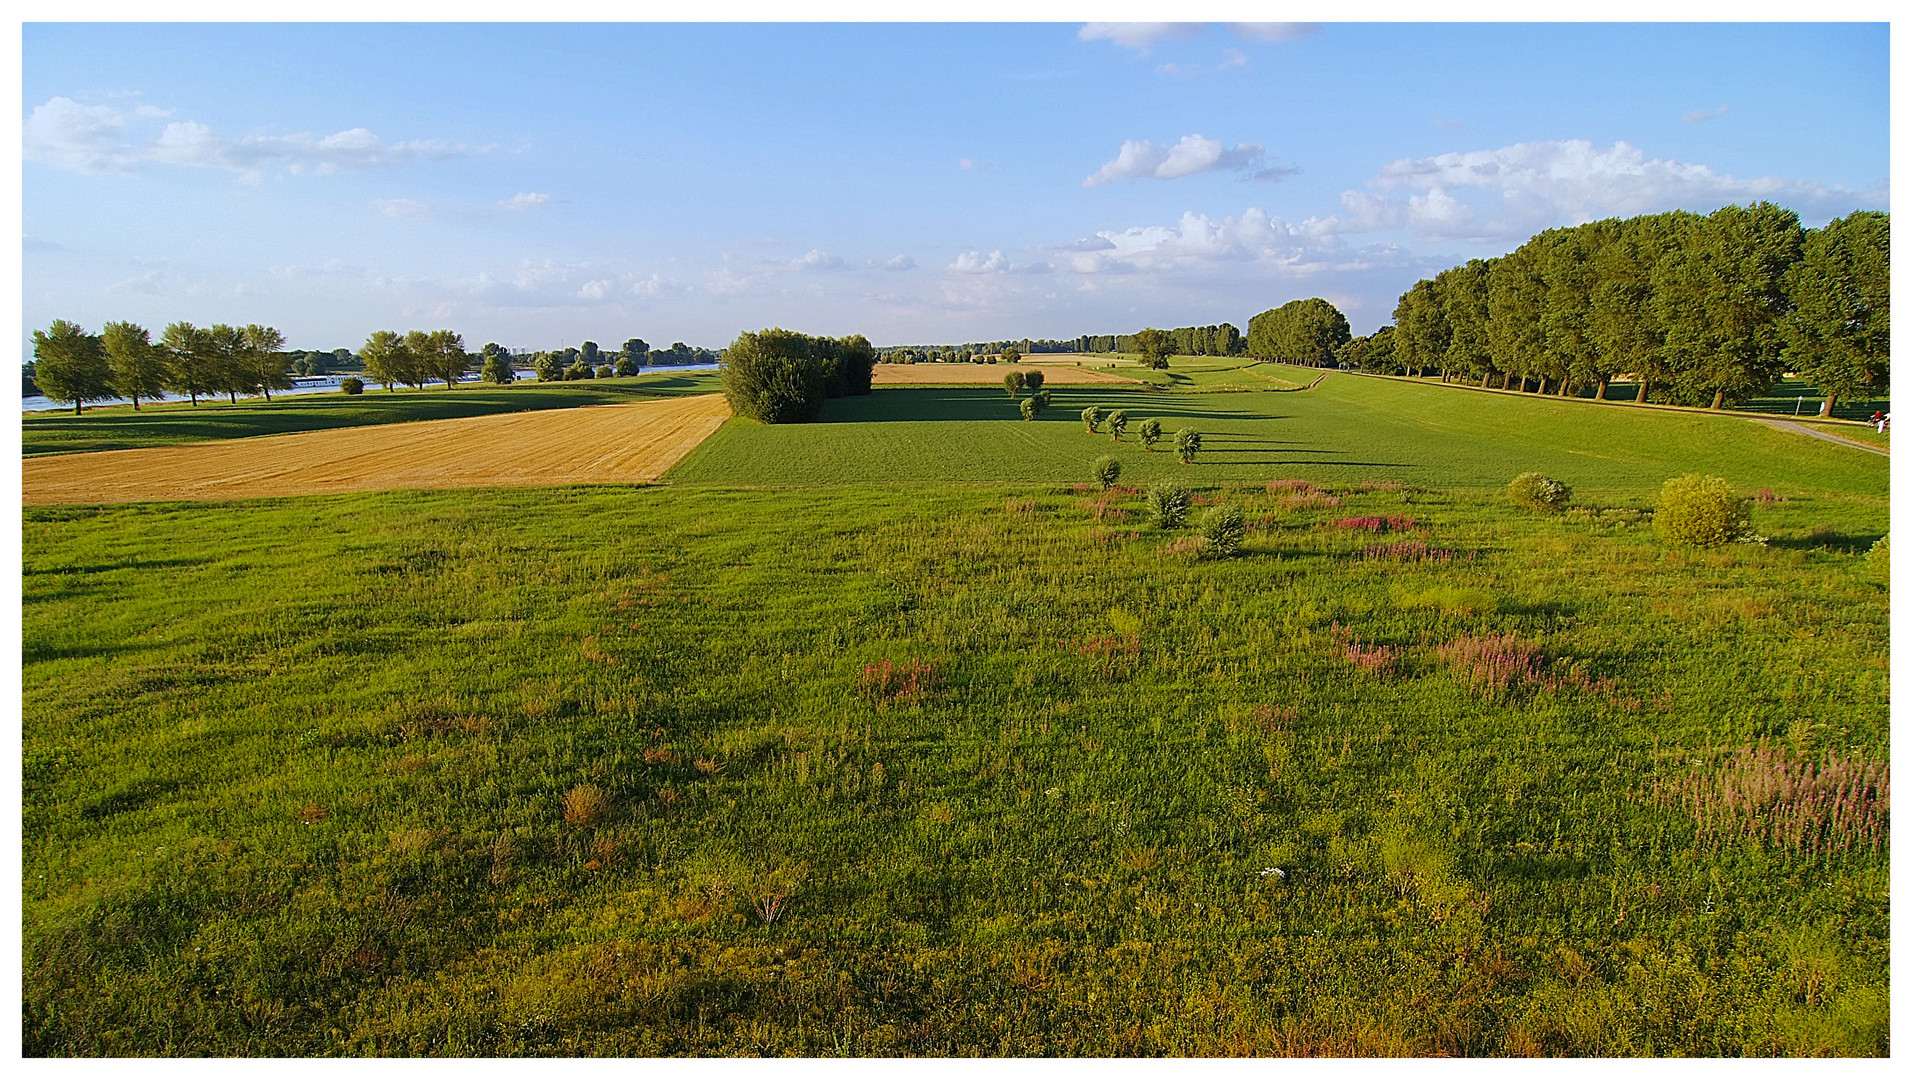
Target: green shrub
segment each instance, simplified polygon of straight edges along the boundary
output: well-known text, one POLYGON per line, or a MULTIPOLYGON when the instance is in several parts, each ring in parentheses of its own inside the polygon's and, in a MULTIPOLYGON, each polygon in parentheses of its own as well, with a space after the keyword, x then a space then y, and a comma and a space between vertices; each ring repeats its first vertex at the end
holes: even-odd
POLYGON ((1517 506, 1540 512, 1556 512, 1564 508, 1571 499, 1571 489, 1563 483, 1535 472, 1528 472, 1520 475, 1510 482, 1508 489, 1509 498, 1517 506))
POLYGON ((481 378, 484 382, 501 385, 510 384, 515 380, 515 374, 507 356, 500 354, 493 354, 485 359, 481 372, 481 378))
POLYGON ((1017 398, 1025 385, 1024 373, 1019 370, 1007 372, 1003 378, 1003 384, 1008 395, 1013 399, 1017 398))
POLYGON ((607 364, 598 366, 595 371, 595 377, 601 379, 608 379, 615 376, 615 372, 613 367, 607 364))
POLYGON ((1162 438, 1162 426, 1158 419, 1150 418, 1139 425, 1138 432, 1146 451, 1153 451, 1155 445, 1162 438))
POLYGON ((1873 544, 1869 549, 1866 557, 1869 568, 1878 579, 1889 582, 1889 532, 1873 544))
POLYGON ((1021 358, 1021 354, 1019 350, 1014 348, 1007 348, 1000 354, 1004 363, 1013 364, 1019 363, 1021 358))
POLYGON ((1122 433, 1128 425, 1128 418, 1125 410, 1115 410, 1109 414, 1107 420, 1110 432, 1114 441, 1119 441, 1122 433))
POLYGON ((1094 477, 1104 489, 1112 487, 1120 477, 1122 469, 1120 461, 1110 456, 1103 456, 1096 459, 1092 465, 1092 472, 1094 477))
POLYGON ((1760 539, 1752 532, 1746 500, 1734 497, 1726 480, 1718 477, 1689 474, 1666 481, 1653 517, 1655 533, 1666 543, 1683 546, 1716 546, 1738 541, 1756 542, 1760 539))
POLYGON ((1090 406, 1082 411, 1081 418, 1086 428, 1089 433, 1098 433, 1102 417, 1101 409, 1096 406, 1090 406))
POLYGON ((340 389, 343 393, 349 396, 363 394, 364 382, 356 377, 349 376, 341 380, 340 389))
POLYGON ((542 382, 551 382, 562 381, 565 377, 563 365, 557 358, 547 354, 540 354, 534 362, 534 369, 537 379, 542 382))
POLYGON ((1019 403, 1019 409, 1024 420, 1033 420, 1038 412, 1035 399, 1032 397, 1023 399, 1019 403))
POLYGON ((1192 507, 1192 496, 1188 488, 1174 481, 1162 481, 1153 486, 1148 493, 1148 509, 1159 528, 1172 529, 1180 527, 1185 521, 1192 507))
POLYGON ((594 369, 580 361, 576 361, 564 370, 564 376, 567 381, 583 379, 589 379, 594 377, 594 369))
POLYGON ((1032 392, 1041 390, 1044 382, 1044 373, 1040 370, 1030 370, 1023 373, 1025 388, 1032 392))
POLYGON ((641 373, 641 363, 629 356, 621 356, 614 366, 614 374, 619 377, 632 377, 641 373))
POLYGON ((1201 436, 1198 431, 1188 428, 1177 430, 1175 437, 1176 450, 1181 462, 1186 465, 1193 462, 1201 447, 1201 436))
POLYGON ((836 362, 836 382, 843 396, 866 396, 873 392, 872 384, 876 355, 874 347, 864 335, 856 334, 834 339, 821 339, 832 347, 836 362))
POLYGON ((1246 532, 1246 522, 1242 511, 1234 505, 1214 506, 1203 516, 1199 530, 1204 542, 1204 553, 1217 557, 1225 557, 1233 554, 1238 550, 1246 532))
POLYGON ((1047 409, 1051 402, 1051 392, 1046 389, 1036 391, 1031 398, 1034 403, 1037 412, 1039 413, 1047 409))
POLYGON ((842 371, 820 355, 817 338, 775 327, 757 332, 742 332, 724 353, 722 373, 723 391, 734 414, 769 424, 813 421, 822 409, 830 379, 842 371))

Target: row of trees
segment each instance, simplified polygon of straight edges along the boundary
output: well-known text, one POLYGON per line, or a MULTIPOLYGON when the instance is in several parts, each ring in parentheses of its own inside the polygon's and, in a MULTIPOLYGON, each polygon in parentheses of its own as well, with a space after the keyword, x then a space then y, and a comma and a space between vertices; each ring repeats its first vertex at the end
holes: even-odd
POLYGON ((1244 343, 1240 331, 1231 324, 1225 323, 1219 325, 1182 327, 1165 330, 1150 328, 1131 334, 1095 337, 1092 342, 1101 347, 1081 350, 1085 352, 1135 352, 1150 356, 1164 347, 1169 351, 1162 355, 1233 356, 1243 355, 1244 343))
MULTIPOLYGON (((427 382, 443 379, 450 389, 470 371, 477 358, 466 352, 462 335, 450 330, 397 332, 381 329, 371 334, 359 352, 366 375, 390 391, 400 384, 421 388, 427 382)), ((502 347, 488 343, 481 358, 488 361, 495 355, 504 358, 502 347)), ((508 361, 504 366, 505 382, 511 381, 508 361)))
POLYGON ((1254 316, 1250 321, 1245 350, 1248 356, 1263 360, 1279 360, 1315 366, 1335 364, 1337 351, 1351 340, 1351 331, 1346 317, 1329 301, 1319 298, 1296 300, 1254 316))
POLYGON ((85 402, 129 398, 137 411, 141 402, 173 393, 188 396, 196 406, 198 397, 226 392, 235 403, 239 393, 251 395, 292 387, 282 333, 271 327, 253 324, 242 327, 220 324, 202 328, 183 321, 167 326, 159 343, 152 342, 149 330, 131 322, 108 322, 97 336, 68 320, 54 320, 47 330, 33 332, 35 386, 51 400, 73 404, 77 415, 85 402))
POLYGON ((1393 326, 1347 346, 1339 358, 1365 369, 1469 378, 1567 393, 1592 386, 1601 398, 1614 377, 1631 376, 1641 384, 1636 399, 1719 408, 1761 394, 1786 370, 1798 373, 1826 393, 1821 415, 1829 415, 1838 399, 1881 392, 1889 379, 1889 214, 1863 211, 1807 231, 1792 211, 1763 201, 1750 206, 1729 206, 1704 216, 1683 211, 1608 220, 1542 232, 1505 257, 1473 260, 1416 283, 1399 299, 1393 326))
POLYGON ((827 398, 870 394, 876 351, 862 334, 839 338, 820 337, 774 328, 742 333, 724 352, 722 389, 734 414, 769 423, 803 422, 815 419, 827 398))

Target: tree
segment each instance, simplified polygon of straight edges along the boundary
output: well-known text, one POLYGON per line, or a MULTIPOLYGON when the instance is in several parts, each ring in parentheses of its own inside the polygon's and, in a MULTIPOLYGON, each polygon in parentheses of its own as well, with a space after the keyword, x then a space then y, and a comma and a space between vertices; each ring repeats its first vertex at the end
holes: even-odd
POLYGON ((1142 353, 1145 365, 1152 369, 1166 369, 1169 365, 1169 358, 1175 347, 1170 337, 1161 330, 1149 327, 1135 334, 1138 351, 1142 353))
POLYGON ((161 396, 164 386, 166 367, 163 352, 152 344, 147 330, 131 322, 108 322, 103 328, 100 337, 110 370, 110 384, 118 396, 129 398, 137 412, 142 397, 151 398, 161 396))
POLYGON ((1332 363, 1335 351, 1352 337, 1346 318, 1332 303, 1320 298, 1290 301, 1279 308, 1262 312, 1250 320, 1246 349, 1249 356, 1264 360, 1281 359, 1318 366, 1332 363))
POLYGON ((864 335, 855 334, 835 339, 835 348, 842 393, 849 396, 863 396, 871 394, 875 359, 875 349, 864 335))
POLYGON ((286 366, 287 356, 283 351, 285 343, 284 335, 274 328, 249 323, 241 332, 243 343, 239 354, 243 357, 248 381, 263 392, 269 402, 271 389, 291 389, 293 385, 286 366))
POLYGON ((1673 392, 1678 401, 1721 408, 1727 399, 1739 400, 1762 391, 1781 370, 1782 330, 1787 308, 1784 277, 1799 257, 1804 236, 1795 213, 1762 201, 1750 207, 1728 205, 1699 221, 1689 237, 1656 264, 1654 278, 1655 315, 1666 330, 1665 350, 1674 372, 1673 392))
POLYGON ((722 371, 723 391, 734 414, 769 424, 813 421, 821 411, 826 395, 830 371, 814 337, 773 327, 762 331, 742 333, 725 351, 722 371))
POLYGON ((1023 372, 1024 388, 1031 392, 1039 391, 1043 388, 1045 377, 1044 372, 1039 369, 1033 369, 1023 372))
POLYGON ((1439 285, 1433 280, 1423 279, 1412 286, 1402 295, 1393 314, 1395 319, 1395 352, 1404 368, 1410 372, 1423 374, 1431 367, 1444 371, 1445 359, 1451 335, 1440 299, 1439 285))
POLYGON ((366 373, 391 392, 398 383, 409 382, 416 365, 408 344, 408 339, 392 331, 382 330, 371 334, 360 351, 366 373))
POLYGON ((1786 275, 1786 288, 1793 309, 1784 326, 1789 367, 1826 394, 1819 415, 1830 416, 1837 400, 1873 393, 1886 387, 1889 375, 1889 214, 1862 210, 1806 234, 1800 260, 1786 275))
POLYGON ((1119 442, 1121 435, 1128 425, 1128 417, 1125 410, 1115 410, 1109 414, 1107 421, 1112 440, 1119 442))
POLYGON ((539 382, 555 382, 564 380, 564 369, 560 359, 549 352, 538 354, 533 366, 539 382))
POLYGON ((579 360, 592 368, 596 368, 601 363, 599 346, 593 341, 586 341, 581 343, 579 350, 579 360))
POLYGON ((465 351, 462 335, 450 330, 436 330, 425 336, 424 347, 421 351, 422 366, 422 376, 444 379, 448 389, 455 388, 456 382, 470 370, 472 359, 470 354, 465 351))
POLYGON ((1013 401, 1017 398, 1025 386, 1024 373, 1019 370, 1013 370, 1006 373, 1003 378, 1004 389, 1013 401))
POLYGON ((1448 347, 1443 362, 1446 366, 1482 376, 1482 386, 1486 385, 1496 371, 1488 341, 1487 328, 1489 305, 1487 277, 1490 268, 1484 260, 1474 259, 1463 265, 1444 271, 1436 277, 1444 318, 1449 331, 1448 347))
POLYGON ((219 387, 218 358, 208 331, 194 326, 191 322, 180 321, 168 325, 163 333, 160 345, 166 367, 163 385, 166 390, 187 395, 195 408, 198 395, 214 393, 219 387))
POLYGON ((1153 451, 1155 444, 1162 438, 1162 427, 1159 419, 1151 418, 1142 422, 1138 429, 1138 433, 1143 443, 1145 451, 1153 451))
POLYGON ((237 394, 241 392, 252 394, 260 389, 257 372, 253 368, 247 355, 245 334, 243 328, 225 324, 215 324, 204 330, 204 341, 208 349, 212 368, 215 374, 215 389, 227 391, 231 403, 236 404, 237 394))
POLYGON ((1023 353, 1019 349, 1012 347, 1003 349, 1001 355, 1004 363, 1014 364, 1019 363, 1023 353))
POLYGON ((634 337, 626 340, 620 350, 620 356, 630 361, 641 368, 642 364, 648 359, 650 348, 643 339, 634 337))
POLYGON ((1102 417, 1101 409, 1097 406, 1089 406, 1082 411, 1080 417, 1089 433, 1098 433, 1102 417))
POLYGON ((481 350, 483 361, 480 377, 482 381, 499 385, 511 384, 515 379, 515 373, 508 351, 496 343, 486 343, 481 350))
POLYGON ((34 331, 35 379, 43 394, 54 401, 73 403, 76 416, 81 414, 84 402, 110 399, 115 396, 111 383, 111 367, 99 338, 88 334, 77 323, 55 319, 47 331, 34 331))
POLYGON ((1199 432, 1193 429, 1184 428, 1177 431, 1175 435, 1175 442, 1177 453, 1182 464, 1192 464, 1200 450, 1201 444, 1201 436, 1199 432))

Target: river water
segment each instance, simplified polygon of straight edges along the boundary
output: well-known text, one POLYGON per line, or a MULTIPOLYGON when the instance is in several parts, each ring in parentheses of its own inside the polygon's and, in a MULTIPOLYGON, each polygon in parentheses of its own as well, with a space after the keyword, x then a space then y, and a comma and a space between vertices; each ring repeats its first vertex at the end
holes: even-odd
MULTIPOLYGON (((274 391, 274 397, 307 395, 317 393, 338 392, 341 379, 355 376, 365 382, 367 394, 382 389, 362 374, 350 372, 323 376, 293 376, 293 389, 274 391)), ((22 407, 24 412, 57 410, 71 412, 72 405, 55 403, 43 395, 23 396, 22 407)), ((713 363, 650 367, 644 369, 645 373, 704 371, 713 370, 718 366, 713 363)), ((87 407, 130 404, 130 400, 115 398, 98 402, 88 402, 87 407)), ((535 372, 530 370, 515 370, 518 381, 537 382, 535 372)), ((466 384, 480 382, 479 374, 471 373, 459 382, 466 384)), ((229 400, 222 395, 203 395, 201 401, 222 401, 229 400)), ((169 396, 159 400, 184 401, 183 397, 169 396)), ((244 400, 263 402, 263 397, 255 395, 244 400)))

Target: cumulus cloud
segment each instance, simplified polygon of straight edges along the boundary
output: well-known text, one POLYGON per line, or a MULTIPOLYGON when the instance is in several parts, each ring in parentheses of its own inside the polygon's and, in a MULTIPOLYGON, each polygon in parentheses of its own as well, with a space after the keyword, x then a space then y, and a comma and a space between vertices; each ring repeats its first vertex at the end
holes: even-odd
POLYGON ((1715 108, 1690 111, 1684 114, 1682 118, 1686 123, 1697 123, 1717 118, 1728 113, 1730 107, 1724 103, 1715 108))
POLYGON ((1082 187, 1093 187, 1115 179, 1149 177, 1166 180, 1222 169, 1244 172, 1251 179, 1272 179, 1296 172, 1291 166, 1264 166, 1265 150, 1261 145, 1240 143, 1230 150, 1220 140, 1209 139, 1197 133, 1185 136, 1174 146, 1160 147, 1147 140, 1126 140, 1116 156, 1083 181, 1082 187))
POLYGON ((417 219, 431 217, 434 209, 427 203, 412 199, 396 198, 398 199, 377 199, 372 202, 373 207, 381 214, 388 217, 417 219))
POLYGON ((812 249, 803 256, 790 262, 790 269, 805 272, 824 272, 842 269, 845 264, 843 259, 818 249, 812 249))
POLYGON ((888 260, 883 265, 883 270, 891 272, 899 272, 914 269, 917 264, 913 257, 906 254, 900 254, 888 260))
POLYGON ((1137 226, 1099 231, 1093 243, 1081 241, 1053 250, 1051 257, 1055 269, 1078 275, 1143 274, 1181 276, 1236 275, 1251 267, 1256 276, 1295 278, 1331 271, 1369 270, 1377 265, 1396 265, 1401 259, 1397 250, 1383 246, 1353 251, 1339 237, 1292 223, 1252 206, 1239 216, 1216 219, 1190 211, 1173 224, 1137 226))
POLYGON ((503 209, 515 211, 524 211, 544 206, 550 203, 552 198, 549 194, 532 192, 521 192, 508 199, 499 201, 497 205, 503 209))
POLYGON ((653 273, 648 276, 637 278, 631 281, 626 290, 629 295, 642 298, 655 298, 663 296, 681 294, 689 289, 674 279, 666 278, 659 274, 653 273))
POLYGON ((1146 54, 1155 43, 1160 40, 1186 38, 1202 30, 1201 23, 1153 22, 1088 22, 1078 30, 1078 39, 1084 41, 1104 40, 1146 54))
POLYGON ((601 300, 610 294, 612 283, 607 279, 595 279, 585 283, 578 289, 576 294, 579 298, 589 300, 601 300))
POLYGON ((1790 207, 1808 217, 1885 204, 1884 184, 1869 190, 1777 177, 1737 178, 1704 165, 1650 157, 1623 141, 1602 149, 1585 140, 1521 142, 1496 149, 1449 153, 1426 158, 1399 160, 1386 165, 1368 185, 1379 192, 1410 192, 1404 208, 1409 223, 1425 236, 1462 239, 1501 239, 1524 236, 1545 227, 1677 209, 1708 211, 1722 205, 1767 199, 1790 207), (1461 192, 1478 192, 1490 205, 1466 205, 1461 192))
POLYGON ((1009 261, 1002 250, 994 250, 985 255, 975 250, 961 252, 947 268, 951 271, 962 274, 990 274, 1006 272, 1010 267, 1009 261))
POLYGON ((188 120, 169 121, 156 135, 136 135, 131 129, 137 121, 153 121, 170 115, 170 111, 142 105, 128 112, 104 105, 86 105, 58 95, 35 107, 23 123, 24 158, 76 173, 127 172, 148 163, 227 170, 244 180, 258 182, 266 168, 281 167, 292 173, 326 173, 343 168, 367 169, 391 166, 417 160, 449 158, 492 149, 436 140, 387 143, 365 128, 354 128, 323 136, 310 134, 226 136, 199 122, 188 120))
POLYGON ((1239 37, 1253 40, 1278 43, 1292 41, 1312 35, 1320 29, 1318 24, 1302 22, 1238 22, 1229 24, 1230 31, 1239 37))
POLYGON ((976 171, 981 168, 973 159, 965 157, 958 160, 958 168, 963 171, 976 171))

